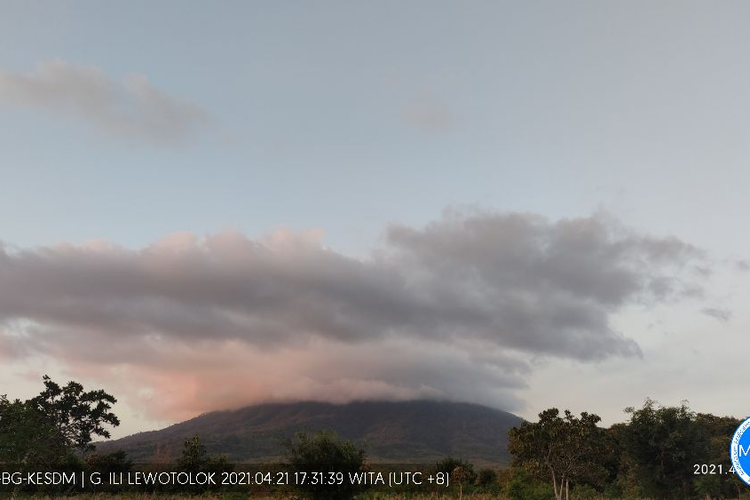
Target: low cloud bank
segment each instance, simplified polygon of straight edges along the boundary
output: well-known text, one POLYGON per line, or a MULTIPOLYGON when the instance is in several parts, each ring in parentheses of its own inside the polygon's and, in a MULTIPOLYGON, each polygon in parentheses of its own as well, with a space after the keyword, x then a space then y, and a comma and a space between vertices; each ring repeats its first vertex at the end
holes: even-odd
POLYGON ((602 215, 554 221, 532 214, 453 211, 421 229, 395 225, 386 229, 384 244, 365 259, 353 259, 325 247, 315 233, 295 234, 283 230, 257 242, 232 231, 203 237, 176 233, 138 251, 103 243, 20 249, 5 246, 0 253, 0 355, 10 360, 49 355, 82 376, 109 380, 161 418, 181 418, 205 411, 271 400, 320 399, 339 402, 368 398, 402 399, 429 397, 468 400, 512 409, 521 404, 515 395, 531 370, 530 359, 550 356, 590 362, 614 356, 640 356, 639 345, 612 327, 612 316, 633 303, 654 304, 702 294, 696 269, 707 270, 701 251, 679 240, 639 234, 602 215))

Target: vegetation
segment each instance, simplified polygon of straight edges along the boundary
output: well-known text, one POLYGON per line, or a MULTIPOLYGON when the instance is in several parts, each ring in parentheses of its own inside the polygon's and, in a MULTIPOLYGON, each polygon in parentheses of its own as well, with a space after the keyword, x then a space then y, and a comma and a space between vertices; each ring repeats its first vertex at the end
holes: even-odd
POLYGON ((364 490, 363 486, 353 484, 348 479, 350 473, 356 473, 364 470, 366 453, 364 449, 358 447, 350 441, 342 441, 335 433, 323 431, 315 434, 297 433, 295 437, 287 442, 287 447, 286 459, 290 474, 304 475, 305 481, 295 480, 298 493, 307 498, 335 500, 340 499, 350 499, 359 491, 364 490), (339 482, 337 478, 329 475, 341 473, 346 480, 339 482))
POLYGON ((451 474, 458 468, 461 468, 467 476, 466 480, 473 482, 476 478, 476 473, 475 475, 473 464, 465 460, 454 458, 449 456, 436 463, 434 468, 436 472, 441 472, 451 474))
POLYGON ((103 474, 107 475, 111 473, 125 473, 131 471, 133 467, 133 463, 122 450, 104 454, 94 453, 90 454, 86 459, 86 465, 89 470, 95 470, 103 474))
MULTIPOLYGON (((451 484, 402 485, 394 488, 353 484, 349 475, 369 472, 365 450, 331 432, 299 433, 286 442, 286 462, 281 469, 296 477, 287 486, 266 484, 266 490, 252 491, 253 495, 269 493, 279 498, 297 497, 333 500, 391 498, 503 498, 511 500, 554 500, 619 498, 682 499, 750 498, 747 487, 731 472, 727 450, 739 419, 692 412, 686 403, 666 408, 647 398, 642 408, 627 408, 628 421, 605 428, 599 427, 600 417, 583 411, 579 416, 553 408, 541 412, 537 422, 522 422, 508 432, 508 447, 512 457, 511 469, 482 468, 477 472, 472 462, 447 456, 427 471, 450 478, 451 484)), ((103 475, 127 473, 137 468, 125 452, 96 453, 92 439, 109 436, 109 428, 120 423, 111 410, 117 399, 101 390, 87 391, 75 381, 61 387, 45 375, 43 392, 25 402, 0 396, 0 467, 31 471, 46 470, 96 471, 103 475)), ((210 456, 200 436, 194 435, 183 442, 182 452, 174 466, 161 465, 179 473, 220 473, 234 470, 225 456, 210 456)), ((246 499, 251 490, 208 486, 191 491, 195 499, 212 487, 212 495, 199 498, 246 499)), ((114 484, 103 484, 98 493, 74 498, 106 498, 106 492, 117 492, 120 498, 143 498, 139 492, 127 490, 114 484)), ((141 490, 159 498, 178 498, 186 493, 171 486, 141 490)), ((70 494, 72 490, 14 488, 13 495, 70 494)))
POLYGON ((555 407, 540 413, 538 423, 525 422, 520 426, 512 429, 509 433, 509 449, 513 456, 514 465, 521 467, 533 475, 546 478, 551 481, 556 499, 569 498, 570 482, 597 485, 601 483, 606 474, 604 466, 606 447, 601 446, 605 442, 604 431, 595 425, 601 420, 597 415, 582 413, 579 419, 566 410, 562 418, 555 407))
POLYGON ((22 465, 28 467, 63 467, 77 462, 77 458, 93 450, 92 439, 98 437, 107 438, 111 436, 105 425, 118 426, 120 421, 110 410, 116 399, 102 390, 85 391, 82 385, 72 381, 62 387, 45 375, 43 379, 44 389, 38 396, 26 401, 17 400, 11 401, 5 396, 0 396, 0 463, 22 465))
POLYGON ((120 422, 116 415, 110 411, 112 406, 117 400, 111 395, 102 390, 84 391, 83 386, 71 380, 64 388, 53 381, 45 374, 43 381, 45 388, 39 395, 28 402, 32 408, 40 414, 47 425, 52 428, 52 439, 57 447, 76 450, 83 453, 93 450, 92 437, 110 438, 110 432, 104 425, 119 426, 120 422))
POLYGON ((182 453, 177 462, 177 470, 188 472, 218 472, 227 471, 233 468, 224 456, 210 456, 199 435, 196 435, 184 442, 182 453))
POLYGON ((597 427, 599 416, 586 413, 577 418, 568 411, 561 417, 557 408, 551 408, 540 413, 538 422, 525 422, 509 432, 509 447, 516 469, 505 489, 510 499, 547 498, 542 488, 534 481, 546 481, 552 489, 550 498, 641 498, 664 499, 714 498, 739 498, 746 488, 730 470, 728 451, 731 435, 741 421, 733 418, 693 413, 685 403, 675 407, 661 407, 648 398, 641 409, 628 408, 629 421, 606 429, 597 427))

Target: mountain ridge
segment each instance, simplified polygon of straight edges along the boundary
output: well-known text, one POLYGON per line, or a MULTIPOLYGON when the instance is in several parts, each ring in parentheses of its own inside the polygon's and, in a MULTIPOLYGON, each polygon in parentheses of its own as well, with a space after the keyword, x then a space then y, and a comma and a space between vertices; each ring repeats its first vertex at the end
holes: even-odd
POLYGON ((499 465, 508 464, 507 431, 522 422, 521 418, 507 412, 478 404, 428 400, 397 401, 359 401, 343 404, 309 401, 293 403, 270 403, 206 413, 163 429, 138 433, 120 439, 97 443, 97 451, 106 452, 122 449, 135 461, 141 463, 173 461, 179 456, 184 440, 199 434, 209 453, 226 455, 232 463, 253 463, 277 461, 283 457, 283 440, 301 431, 332 430, 342 437, 365 447, 372 463, 432 463, 448 455, 482 464, 499 465))

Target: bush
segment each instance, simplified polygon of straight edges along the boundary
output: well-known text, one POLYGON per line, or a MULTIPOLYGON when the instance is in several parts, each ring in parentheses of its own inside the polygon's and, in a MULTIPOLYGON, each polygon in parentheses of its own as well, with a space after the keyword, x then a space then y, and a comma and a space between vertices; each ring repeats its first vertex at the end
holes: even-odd
POLYGON ((601 497, 601 493, 596 490, 592 486, 583 484, 584 485, 578 485, 573 488, 570 493, 570 498, 573 500, 591 500, 596 499, 601 497))
MULTIPOLYGON (((233 470, 234 466, 230 464, 225 456, 212 456, 208 454, 206 447, 199 436, 196 435, 184 441, 182 453, 176 464, 176 470, 180 472, 190 472, 195 473, 199 472, 214 473, 219 478, 223 472, 228 472, 233 470)), ((215 489, 222 487, 218 485, 207 485, 196 488, 196 491, 215 489)))
POLYGON ((130 471, 133 466, 133 462, 129 459, 124 451, 119 450, 109 453, 102 454, 98 453, 93 453, 86 458, 86 465, 88 469, 107 475, 111 473, 124 473, 130 471))
POLYGON ((362 491, 364 487, 352 484, 348 475, 363 470, 366 454, 365 450, 356 446, 350 441, 342 441, 335 433, 323 431, 315 434, 299 433, 286 443, 286 459, 290 474, 298 474, 298 480, 292 481, 301 496, 312 499, 343 500, 351 499, 357 492, 362 491), (303 473, 306 478, 304 482, 299 479, 303 473), (343 475, 343 480, 339 481, 338 473, 343 475))
POLYGON ((497 475, 496 471, 490 468, 484 468, 479 471, 477 476, 476 483, 479 486, 484 488, 489 487, 497 483, 497 475))
POLYGON ((522 469, 513 470, 513 476, 507 484, 505 488, 505 495, 511 500, 554 500, 555 496, 551 484, 534 479, 527 472, 522 469))
POLYGON ((477 476, 474 470, 473 464, 467 461, 459 459, 455 459, 449 456, 435 464, 435 472, 440 472, 451 475, 455 469, 460 468, 468 475, 466 482, 470 484, 474 482, 477 476))

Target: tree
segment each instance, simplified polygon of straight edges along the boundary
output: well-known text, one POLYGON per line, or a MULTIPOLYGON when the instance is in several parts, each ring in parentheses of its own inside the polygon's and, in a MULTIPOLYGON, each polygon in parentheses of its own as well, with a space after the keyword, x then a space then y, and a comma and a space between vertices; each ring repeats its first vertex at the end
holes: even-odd
POLYGON ((530 476, 526 470, 518 468, 510 470, 510 476, 503 489, 506 497, 511 500, 551 500, 555 498, 551 485, 547 482, 542 482, 538 479, 530 476))
POLYGON ((54 429, 30 403, 18 400, 10 401, 4 394, 0 399, 0 463, 11 464, 19 466, 34 465, 51 465, 60 454, 60 450, 54 449, 53 444, 54 429))
POLYGON ((538 423, 525 422, 509 431, 509 450, 513 456, 513 463, 539 477, 545 477, 551 481, 556 499, 569 498, 570 483, 593 484, 600 484, 608 473, 603 465, 604 459, 603 453, 604 431, 595 425, 601 420, 596 414, 581 413, 580 418, 565 410, 564 417, 560 417, 558 408, 551 408, 540 413, 538 423))
POLYGON ((65 387, 61 387, 45 375, 43 379, 45 388, 38 396, 26 401, 15 400, 11 401, 4 396, 0 396, 0 461, 27 466, 42 466, 47 467, 69 465, 76 461, 76 453, 83 454, 93 449, 92 440, 94 436, 110 437, 110 433, 104 426, 108 424, 114 426, 119 425, 119 420, 110 410, 116 399, 102 390, 85 391, 78 382, 69 382, 65 387))
MULTIPOLYGON (((177 470, 180 471, 198 473, 196 472, 215 473, 218 477, 224 472, 228 472, 234 469, 225 456, 213 456, 209 455, 206 447, 198 434, 184 441, 182 453, 177 462, 177 470)), ((210 489, 208 484, 205 489, 210 489)))
POLYGON ((89 455, 86 459, 86 466, 90 469, 101 473, 108 476, 111 473, 125 473, 131 471, 133 467, 133 462, 128 457, 126 453, 122 450, 118 450, 113 452, 101 454, 96 452, 89 455))
POLYGON ((643 495, 662 498, 687 498, 693 495, 694 463, 705 463, 709 452, 709 437, 685 402, 676 407, 658 407, 653 400, 647 399, 641 409, 626 408, 626 412, 630 414, 630 422, 620 430, 620 442, 624 456, 624 473, 628 475, 630 484, 637 484, 643 495))
MULTIPOLYGON (((722 464, 725 470, 732 465, 727 453, 733 434, 743 420, 732 417, 720 417, 710 414, 697 413, 696 422, 707 436, 708 442, 708 455, 702 463, 711 464, 722 464)), ((729 498, 735 496, 740 497, 745 485, 736 474, 710 474, 696 478, 695 490, 703 497, 707 496, 729 498)))
POLYGON ((228 470, 232 468, 225 456, 210 456, 199 435, 195 435, 184 442, 181 456, 176 463, 179 470, 191 472, 197 472, 201 471, 208 472, 212 471, 216 472, 228 470))
POLYGON ((208 456, 206 447, 202 442, 200 436, 196 435, 184 441, 182 453, 177 462, 178 469, 188 471, 198 471, 205 466, 208 461, 208 456))
POLYGON ((350 481, 349 474, 363 471, 366 454, 365 450, 358 447, 349 440, 343 441, 333 432, 323 431, 313 434, 299 433, 285 443, 286 451, 286 461, 291 474, 298 474, 297 480, 293 481, 302 496, 314 499, 343 500, 350 499, 363 488, 350 481))
POLYGON ((94 436, 109 438, 111 434, 104 425, 118 426, 120 422, 116 415, 110 411, 117 400, 111 395, 102 390, 84 391, 82 384, 72 381, 62 388, 47 375, 43 377, 45 389, 36 397, 30 401, 32 405, 55 430, 55 436, 56 444, 64 448, 77 450, 83 453, 93 450, 92 440, 94 436))
POLYGON ((473 481, 476 477, 473 464, 465 460, 460 459, 456 459, 450 456, 447 456, 439 462, 435 464, 435 471, 451 475, 456 468, 460 467, 469 475, 468 480, 473 481))
POLYGON ((459 499, 462 499, 463 495, 463 488, 464 484, 471 479, 471 474, 464 467, 458 466, 450 473, 450 479, 452 483, 459 485, 459 499))
POLYGON ((497 483, 498 477, 497 473, 494 469, 490 468, 483 468, 479 470, 477 475, 476 484, 481 487, 488 487, 493 485, 497 483))
POLYGON ((435 472, 443 473, 450 477, 451 484, 458 484, 459 488, 459 498, 462 498, 464 484, 471 484, 475 481, 477 476, 474 470, 474 466, 468 461, 447 456, 435 465, 435 472))

